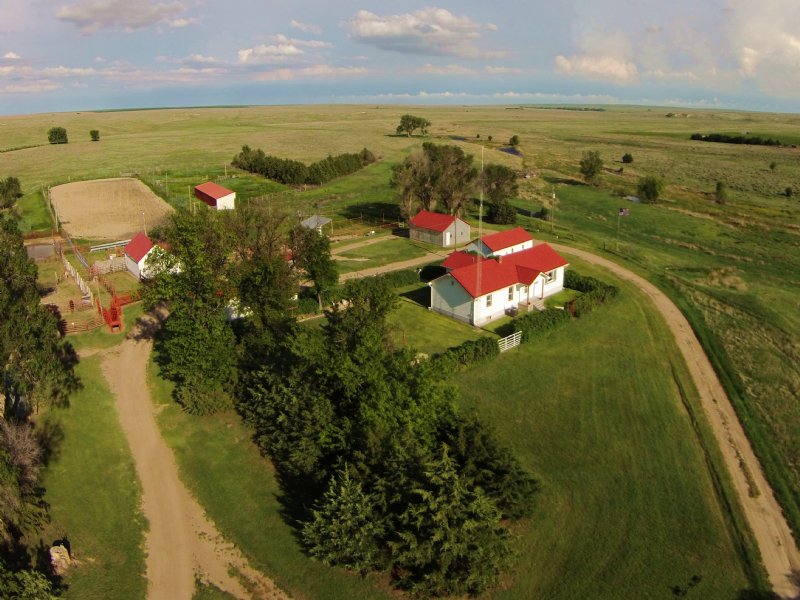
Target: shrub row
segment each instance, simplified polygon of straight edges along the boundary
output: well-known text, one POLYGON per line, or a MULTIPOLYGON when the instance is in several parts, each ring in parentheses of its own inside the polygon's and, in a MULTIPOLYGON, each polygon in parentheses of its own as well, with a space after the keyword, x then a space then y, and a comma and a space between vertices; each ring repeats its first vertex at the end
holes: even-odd
POLYGON ((603 282, 595 278, 581 275, 573 271, 567 271, 565 275, 565 286, 572 289, 582 292, 582 295, 566 304, 565 309, 575 317, 579 317, 589 312, 598 306, 612 299, 618 295, 619 289, 615 286, 603 282))
POLYGON ((245 145, 240 153, 233 158, 232 165, 242 169, 288 185, 312 184, 317 185, 325 183, 339 177, 353 173, 377 160, 371 151, 365 148, 358 154, 343 154, 336 156, 331 156, 307 166, 299 161, 267 155, 260 149, 253 150, 249 146, 245 145))
POLYGON ((467 341, 458 346, 452 347, 442 353, 434 355, 429 361, 429 365, 433 372, 443 376, 453 372, 463 370, 468 366, 494 358, 499 354, 499 347, 496 339, 488 336, 484 336, 475 340, 467 341))
POLYGON ((528 313, 523 316, 516 318, 513 322, 514 332, 522 332, 521 342, 526 343, 532 341, 547 332, 553 330, 569 321, 570 316, 567 311, 554 308, 548 308, 542 311, 528 313))
POLYGON ((691 135, 690 139, 696 141, 701 141, 723 143, 753 145, 780 146, 782 145, 780 141, 772 138, 762 138, 758 136, 731 135, 715 133, 709 134, 704 134, 696 133, 691 135))

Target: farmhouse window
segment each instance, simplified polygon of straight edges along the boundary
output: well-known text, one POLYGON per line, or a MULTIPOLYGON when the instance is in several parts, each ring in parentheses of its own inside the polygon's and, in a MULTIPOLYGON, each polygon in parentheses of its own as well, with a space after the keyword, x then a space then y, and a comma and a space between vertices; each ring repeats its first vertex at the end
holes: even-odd
POLYGON ((508 301, 513 301, 514 290, 513 286, 510 286, 508 289, 508 301))
POLYGON ((555 280, 556 278, 556 272, 554 269, 553 271, 547 272, 544 275, 545 283, 548 284, 555 280))
POLYGON ((491 307, 492 305, 492 294, 490 294, 486 296, 486 307, 491 307))

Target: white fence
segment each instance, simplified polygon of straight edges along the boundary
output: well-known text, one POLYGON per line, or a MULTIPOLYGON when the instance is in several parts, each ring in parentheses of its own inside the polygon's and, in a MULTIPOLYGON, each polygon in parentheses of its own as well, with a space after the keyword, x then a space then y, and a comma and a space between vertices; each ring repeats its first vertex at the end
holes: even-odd
POLYGON ((94 301, 92 292, 89 286, 83 279, 72 264, 68 261, 63 254, 61 256, 66 272, 73 277, 73 278, 85 297, 88 297, 89 302, 93 304, 94 301))
POLYGON ((516 333, 498 340, 499 349, 501 353, 511 349, 520 345, 521 341, 522 332, 516 332, 516 333))

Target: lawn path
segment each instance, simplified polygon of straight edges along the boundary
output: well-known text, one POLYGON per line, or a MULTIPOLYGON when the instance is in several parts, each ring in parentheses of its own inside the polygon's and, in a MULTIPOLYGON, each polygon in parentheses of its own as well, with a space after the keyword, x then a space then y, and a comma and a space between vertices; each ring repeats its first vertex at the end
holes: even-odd
POLYGON ((287 598, 272 581, 251 567, 245 557, 232 545, 226 542, 181 481, 174 456, 162 437, 155 420, 155 412, 146 382, 146 370, 152 346, 151 339, 140 326, 119 345, 103 353, 102 368, 111 390, 115 396, 121 424, 131 449, 138 477, 142 484, 143 512, 149 523, 149 530, 146 537, 148 600, 192 600, 196 576, 243 600, 254 598, 267 600, 287 598), (231 570, 238 571, 246 581, 247 590, 237 577, 230 575, 231 570))
POLYGON ((762 559, 775 593, 782 599, 789 600, 800 598, 800 554, 785 519, 733 408, 704 351, 687 320, 669 298, 654 285, 638 275, 611 261, 591 253, 558 244, 550 244, 560 252, 574 255, 587 262, 606 268, 621 278, 634 284, 652 300, 665 319, 683 355, 700 396, 705 411, 732 478, 734 486, 761 553, 762 559), (750 488, 754 485, 758 491, 757 497, 751 497, 750 488), (753 482, 748 482, 748 472, 753 482))
POLYGON ((398 270, 424 265, 439 260, 444 260, 445 255, 432 252, 428 252, 424 256, 411 259, 392 263, 380 266, 347 273, 340 275, 340 281, 345 281, 350 279, 367 277, 398 270))

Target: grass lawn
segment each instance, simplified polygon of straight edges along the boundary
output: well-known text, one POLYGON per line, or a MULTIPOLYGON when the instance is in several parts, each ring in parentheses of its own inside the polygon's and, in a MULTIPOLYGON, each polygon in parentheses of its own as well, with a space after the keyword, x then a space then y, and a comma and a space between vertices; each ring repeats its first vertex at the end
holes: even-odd
MULTIPOLYGON (((429 355, 442 352, 450 347, 457 346, 466 341, 476 339, 489 333, 429 310, 406 297, 402 297, 397 309, 390 315, 389 322, 392 333, 392 339, 400 346, 410 347, 429 355)), ((421 291, 429 291, 426 286, 421 291)))
MULTIPOLYGON (((373 576, 365 580, 356 575, 325 566, 306 557, 298 546, 294 530, 281 519, 280 490, 270 463, 261 457, 251 438, 251 431, 241 423, 238 415, 230 414, 200 418, 186 415, 170 397, 172 384, 158 377, 156 364, 150 363, 148 378, 154 400, 159 406, 158 423, 168 444, 174 451, 182 478, 226 539, 235 543, 258 569, 274 579, 280 587, 296 598, 335 600, 360 600, 387 599, 393 597, 379 578, 373 576)), ((215 598, 207 589, 203 598, 215 598)))
POLYGON ((146 524, 140 509, 140 489, 127 443, 118 421, 114 400, 102 376, 99 356, 82 359, 77 370, 84 388, 72 397, 69 408, 48 410, 39 420, 53 442, 52 456, 42 478, 53 519, 43 535, 46 544, 67 535, 77 565, 65 580, 69 587, 65 597, 73 600, 144 599, 146 594, 145 561, 143 547, 146 524))
POLYGON ((21 215, 20 229, 24 232, 35 231, 47 231, 51 229, 52 225, 50 214, 42 195, 41 191, 33 191, 26 194, 16 202, 16 206, 21 215))
POLYGON ((427 251, 403 238, 392 237, 380 242, 338 254, 337 265, 341 274, 380 266, 396 262, 408 260, 425 256, 427 251))
POLYGON ((696 431, 677 391, 675 373, 692 406, 697 399, 669 333, 649 302, 627 285, 616 281, 623 293, 615 302, 535 343, 522 346, 454 378, 463 395, 462 406, 477 413, 496 428, 501 437, 542 484, 532 521, 520 528, 515 542, 517 558, 509 589, 493 597, 523 600, 529 598, 567 599, 670 598, 675 586, 685 587, 695 575, 703 579, 688 597, 730 599, 758 584, 748 580, 748 569, 736 548, 740 538, 718 498, 719 490, 730 493, 726 477, 711 476, 708 465, 722 465, 701 417, 696 431), (706 439, 713 449, 705 454, 706 439))

